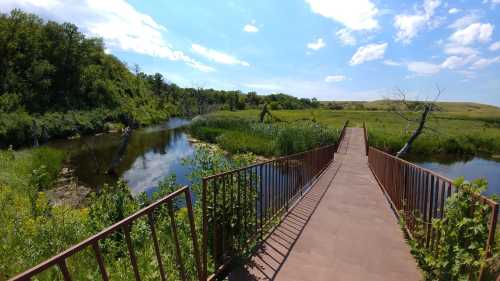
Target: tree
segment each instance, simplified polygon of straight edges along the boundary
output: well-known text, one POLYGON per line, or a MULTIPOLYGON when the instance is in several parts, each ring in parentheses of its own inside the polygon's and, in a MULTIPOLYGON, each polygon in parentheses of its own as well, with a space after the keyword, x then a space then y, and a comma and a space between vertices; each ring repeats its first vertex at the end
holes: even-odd
POLYGON ((397 152, 396 156, 401 157, 405 155, 410 151, 415 140, 423 133, 424 129, 431 129, 426 125, 435 107, 435 105, 442 92, 443 91, 436 85, 437 94, 433 101, 408 101, 406 97, 406 92, 398 88, 396 89, 395 100, 386 99, 386 103, 388 103, 391 110, 397 114, 401 118, 407 121, 407 129, 413 124, 416 124, 417 126, 401 149, 397 152))

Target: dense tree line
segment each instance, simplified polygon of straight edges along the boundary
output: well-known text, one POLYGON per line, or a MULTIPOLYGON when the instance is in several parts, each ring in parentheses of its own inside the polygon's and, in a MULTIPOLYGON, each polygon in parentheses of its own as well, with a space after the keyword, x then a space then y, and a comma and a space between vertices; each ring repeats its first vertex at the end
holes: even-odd
POLYGON ((151 75, 141 72, 137 65, 132 69, 112 55, 106 53, 102 38, 87 38, 74 24, 68 23, 47 22, 35 15, 14 10, 9 14, 0 14, 0 146, 28 144, 53 137, 66 137, 75 135, 92 133, 122 126, 140 126, 159 122, 173 115, 187 116, 201 114, 218 109, 238 110, 270 103, 273 109, 285 109, 304 108, 320 105, 317 101, 297 98, 282 94, 260 96, 253 92, 246 94, 239 91, 225 91, 197 88, 183 88, 169 81, 159 73, 151 75))

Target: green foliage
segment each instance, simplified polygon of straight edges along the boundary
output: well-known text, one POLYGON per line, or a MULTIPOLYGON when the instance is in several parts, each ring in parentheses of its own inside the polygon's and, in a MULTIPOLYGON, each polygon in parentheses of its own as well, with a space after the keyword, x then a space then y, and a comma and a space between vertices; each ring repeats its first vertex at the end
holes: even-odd
POLYGON ((233 153, 239 153, 250 152, 267 156, 292 154, 328 144, 334 144, 338 137, 339 131, 309 120, 302 120, 294 122, 278 122, 258 123, 254 119, 235 116, 229 117, 218 117, 216 112, 215 116, 209 116, 205 118, 197 120, 191 124, 190 129, 192 134, 196 137, 206 141, 216 143, 226 150, 233 153))
MULTIPOLYGON (((440 106, 446 108, 446 111, 434 112, 427 125, 430 129, 424 129, 424 131, 415 142, 410 154, 431 155, 440 153, 469 154, 476 154, 480 153, 496 155, 500 154, 500 128, 497 124, 500 120, 500 109, 490 106, 482 106, 476 111, 450 111, 454 110, 474 110, 459 103, 440 103, 440 106)), ((287 123, 300 122, 313 119, 318 123, 326 127, 341 128, 346 119, 350 121, 349 126, 362 127, 363 122, 367 123, 370 145, 391 153, 397 152, 408 139, 416 124, 410 124, 392 112, 379 110, 375 111, 366 111, 310 109, 308 110, 281 110, 271 112, 274 116, 287 123)), ((259 114, 259 110, 245 110, 236 112, 222 111, 211 114, 212 118, 227 119, 245 119, 255 121, 259 114)))
POLYGON ((432 226, 438 238, 435 248, 427 248, 424 237, 426 228, 420 219, 417 224, 417 230, 414 234, 414 239, 410 243, 414 255, 425 274, 426 280, 440 280, 444 281, 459 280, 477 280, 479 271, 485 262, 485 246, 488 235, 488 220, 490 212, 489 206, 478 201, 476 197, 487 188, 486 180, 477 180, 471 183, 466 181, 462 178, 455 181, 454 185, 458 187, 458 191, 446 200, 443 219, 433 219, 432 226))

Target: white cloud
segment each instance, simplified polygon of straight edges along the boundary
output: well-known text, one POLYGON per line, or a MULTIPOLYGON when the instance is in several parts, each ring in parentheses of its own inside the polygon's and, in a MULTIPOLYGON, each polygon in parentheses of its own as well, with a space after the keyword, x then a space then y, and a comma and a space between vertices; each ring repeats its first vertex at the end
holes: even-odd
POLYGON ((449 55, 471 55, 479 53, 474 49, 469 47, 457 45, 455 44, 446 44, 444 48, 444 52, 449 55))
POLYGON ((408 70, 415 73, 419 75, 428 75, 437 74, 440 70, 440 66, 436 64, 420 61, 415 61, 407 64, 407 66, 408 70))
POLYGON ((448 10, 448 13, 451 14, 456 14, 460 12, 461 12, 461 10, 457 8, 452 8, 448 10))
POLYGON ((435 11, 441 4, 441 0, 424 0, 421 11, 420 9, 414 14, 400 14, 395 16, 394 21, 394 25, 398 30, 396 37, 396 41, 400 41, 407 44, 411 42, 418 34, 424 27, 428 26, 429 28, 433 28, 435 26, 436 22, 431 21, 431 17, 434 15, 435 11))
POLYGON ((251 33, 254 33, 259 31, 259 28, 256 26, 252 24, 246 24, 243 29, 243 31, 251 33))
POLYGON ((349 63, 351 65, 358 65, 368 61, 371 61, 383 58, 385 53, 385 51, 388 45, 387 43, 383 43, 379 44, 370 44, 360 47, 352 57, 349 63))
POLYGON ((476 56, 465 57, 467 58, 456 56, 451 56, 447 58, 446 59, 441 65, 442 68, 450 69, 451 70, 455 70, 463 67, 471 62, 471 60, 476 56))
POLYGON ((476 11, 473 11, 459 18, 452 23, 453 24, 448 25, 449 28, 456 29, 460 29, 470 25, 480 20, 480 16, 479 15, 476 11))
POLYGON ((315 42, 312 42, 307 44, 307 48, 311 49, 316 51, 326 46, 323 39, 322 38, 318 38, 315 42))
POLYGON ((462 29, 457 30, 450 36, 449 40, 457 44, 464 45, 469 45, 473 43, 478 42, 484 43, 489 41, 493 32, 494 26, 489 23, 474 23, 462 29))
POLYGON ((356 43, 356 38, 353 36, 351 31, 346 28, 343 28, 336 32, 336 34, 343 44, 346 45, 354 46, 356 43))
POLYGON ((379 24, 375 17, 377 16, 379 12, 375 4, 368 0, 331 1, 327 0, 305 0, 310 6, 312 11, 322 16, 333 20, 339 22, 351 30, 372 30, 378 28, 379 24))
POLYGON ((235 57, 215 50, 207 48, 198 44, 192 44, 191 49, 192 47, 192 51, 212 61, 223 64, 236 65, 249 66, 249 63, 246 62, 238 59, 235 57))
POLYGON ((14 8, 19 8, 25 11, 39 14, 44 18, 59 21, 65 21, 75 23, 85 34, 103 38, 107 49, 117 49, 174 61, 181 61, 192 67, 206 72, 215 70, 214 68, 205 65, 189 57, 181 51, 173 49, 162 35, 167 29, 148 15, 138 11, 131 5, 123 0, 89 0, 85 1, 73 0, 62 1, 58 0, 4 0, 0 5, 0 9, 9 11, 14 8))
POLYGON ((500 50, 500 41, 496 41, 498 42, 495 42, 489 46, 489 50, 492 51, 496 51, 500 50))
POLYGON ((385 60, 382 62, 386 65, 391 66, 401 66, 403 63, 388 59, 389 60, 385 60))
POLYGON ((477 60, 477 61, 472 64, 471 69, 478 69, 486 67, 492 64, 499 63, 500 63, 500 56, 496 56, 498 57, 490 58, 491 59, 481 58, 477 60))
POLYGON ((324 81, 329 83, 334 82, 339 82, 343 81, 347 79, 347 77, 342 75, 333 75, 325 77, 324 81))

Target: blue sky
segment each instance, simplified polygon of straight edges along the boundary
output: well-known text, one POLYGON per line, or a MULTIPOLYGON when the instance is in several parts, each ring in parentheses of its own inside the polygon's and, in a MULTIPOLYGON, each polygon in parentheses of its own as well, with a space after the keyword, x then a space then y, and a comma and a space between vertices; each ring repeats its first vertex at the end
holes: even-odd
POLYGON ((410 98, 428 99, 434 97, 437 85, 444 90, 440 100, 471 101, 500 105, 500 0, 449 1, 441 0, 396 1, 354 0, 345 1, 305 0, 270 1, 266 0, 243 1, 165 0, 0 0, 0 10, 4 13, 16 8, 36 13, 47 19, 75 22, 85 34, 103 37, 108 51, 130 65, 137 64, 147 73, 160 72, 169 80, 182 86, 207 87, 219 89, 236 89, 261 93, 283 92, 300 97, 315 97, 321 100, 373 100, 393 96, 396 87, 406 90, 410 98))

